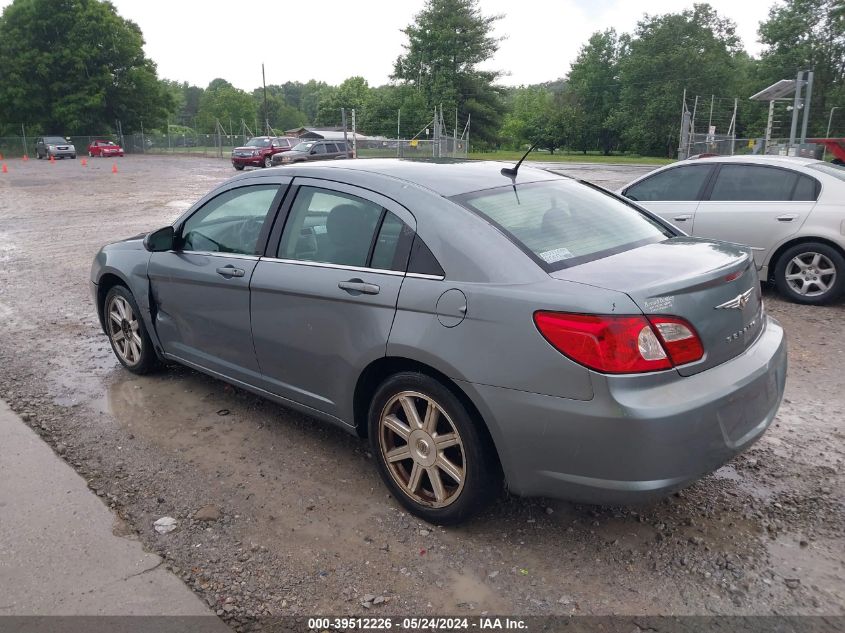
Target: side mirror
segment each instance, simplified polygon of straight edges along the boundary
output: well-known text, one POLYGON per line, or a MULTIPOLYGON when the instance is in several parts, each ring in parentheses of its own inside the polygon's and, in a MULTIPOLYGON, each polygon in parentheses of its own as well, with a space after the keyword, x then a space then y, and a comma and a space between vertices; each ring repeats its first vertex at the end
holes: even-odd
POLYGON ((167 226, 150 233, 144 238, 143 245, 146 250, 152 252, 161 252, 173 250, 175 245, 175 231, 173 226, 167 226))

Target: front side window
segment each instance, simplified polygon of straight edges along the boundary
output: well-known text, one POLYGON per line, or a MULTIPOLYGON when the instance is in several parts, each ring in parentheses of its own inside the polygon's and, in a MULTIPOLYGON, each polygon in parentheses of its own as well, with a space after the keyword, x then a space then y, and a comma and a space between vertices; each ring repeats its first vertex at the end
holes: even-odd
POLYGON ((308 152, 314 144, 314 142, 301 142, 292 148, 296 151, 308 152))
POLYGON ((313 151, 314 154, 325 154, 326 152, 326 145, 322 143, 319 143, 314 146, 313 151))
POLYGON ((547 271, 557 270, 671 237, 672 232, 636 209, 602 192, 571 180, 554 180, 515 187, 509 186, 458 196, 454 200, 489 220, 547 271))
POLYGON ((332 143, 328 143, 330 144, 326 144, 326 149, 328 153, 336 153, 338 150, 336 144, 332 143))
POLYGON ((693 201, 698 200, 699 196, 713 169, 712 165, 688 165, 665 170, 634 184, 625 191, 625 196, 632 200, 645 202, 650 201, 693 201))
POLYGON ((279 189, 279 185, 254 185, 228 191, 212 199, 189 218, 182 227, 182 249, 188 251, 217 252, 256 255, 260 233, 270 211, 274 199, 279 189))
POLYGON ((377 204, 349 194, 312 187, 301 187, 291 208, 282 236, 277 256, 282 259, 316 262, 361 267, 369 267, 390 270, 404 270, 413 233, 400 219, 377 204))

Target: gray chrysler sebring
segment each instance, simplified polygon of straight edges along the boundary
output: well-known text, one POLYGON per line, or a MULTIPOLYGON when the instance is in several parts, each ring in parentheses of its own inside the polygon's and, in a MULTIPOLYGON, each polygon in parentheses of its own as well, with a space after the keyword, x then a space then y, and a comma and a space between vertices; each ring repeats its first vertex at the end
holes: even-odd
POLYGON ((420 517, 440 525, 461 521, 481 508, 505 486, 515 494, 564 498, 589 503, 630 503, 668 493, 715 469, 759 438, 776 414, 785 385, 786 349, 783 328, 765 313, 751 250, 738 245, 690 237, 634 203, 590 185, 536 169, 513 170, 488 161, 442 164, 384 160, 361 160, 263 170, 236 176, 202 198, 171 226, 103 247, 95 258, 90 279, 101 323, 121 364, 139 375, 167 362, 180 363, 369 438, 382 479, 400 503, 420 517))

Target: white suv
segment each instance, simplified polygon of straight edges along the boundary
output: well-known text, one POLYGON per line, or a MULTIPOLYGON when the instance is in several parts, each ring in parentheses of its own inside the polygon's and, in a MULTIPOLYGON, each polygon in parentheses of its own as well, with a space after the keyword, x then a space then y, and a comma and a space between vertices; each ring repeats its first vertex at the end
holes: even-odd
POLYGON ((845 287, 845 168, 818 160, 776 156, 734 156, 692 159, 675 163, 651 172, 622 188, 619 193, 666 219, 691 235, 745 244, 752 248, 761 279, 773 281, 783 295, 798 303, 821 304, 838 299, 845 287))

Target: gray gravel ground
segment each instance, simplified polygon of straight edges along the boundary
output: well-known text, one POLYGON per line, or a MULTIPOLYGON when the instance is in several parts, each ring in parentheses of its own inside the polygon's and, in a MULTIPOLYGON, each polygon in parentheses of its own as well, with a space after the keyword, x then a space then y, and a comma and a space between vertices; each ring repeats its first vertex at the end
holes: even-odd
MULTIPOLYGON (((651 505, 635 507, 594 507, 505 496, 478 520, 449 530, 424 524, 403 513, 381 485, 366 444, 333 428, 186 369, 174 367, 154 376, 138 377, 121 370, 99 328, 89 294, 88 274, 93 253, 104 243, 166 224, 213 185, 235 173, 225 160, 149 156, 120 158, 116 175, 107 160, 12 163, 0 180, 0 393, 121 518, 124 531, 134 533, 230 624, 241 629, 251 616, 302 614, 720 614, 845 614, 845 487, 843 481, 845 446, 845 300, 827 308, 786 304, 772 290, 765 291, 767 309, 785 325, 791 343, 786 400, 772 428, 750 451, 683 492, 651 505), (165 515, 178 519, 176 532, 156 534, 152 522, 165 515)), ((644 171, 634 166, 571 165, 557 168, 614 189, 644 171)))

